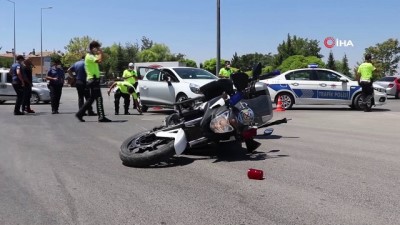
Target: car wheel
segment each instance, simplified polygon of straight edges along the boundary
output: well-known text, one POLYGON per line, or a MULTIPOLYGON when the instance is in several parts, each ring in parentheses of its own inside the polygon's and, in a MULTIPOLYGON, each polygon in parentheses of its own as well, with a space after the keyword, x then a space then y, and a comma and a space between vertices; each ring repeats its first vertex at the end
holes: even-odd
POLYGON ((278 103, 278 99, 281 98, 282 102, 282 106, 285 110, 290 109, 291 109, 294 103, 294 98, 291 94, 287 93, 280 93, 282 94, 278 94, 275 99, 275 103, 277 104, 278 103))
POLYGON ((40 99, 39 95, 35 92, 32 92, 30 100, 31 104, 38 104, 40 100, 40 99))
POLYGON ((143 104, 141 110, 142 108, 142 112, 147 112, 148 110, 148 106, 144 105, 143 104))
POLYGON ((2 104, 6 102, 5 100, 0 100, 0 104, 2 104))
MULTIPOLYGON (((188 99, 188 96, 185 94, 182 93, 178 94, 178 95, 176 99, 176 102, 180 102, 188 99)), ((182 108, 186 109, 191 107, 191 105, 189 104, 184 104, 183 103, 182 108)))
POLYGON ((45 104, 49 104, 51 102, 49 101, 44 101, 45 104))
MULTIPOLYGON (((361 103, 363 103, 361 96, 361 93, 359 93, 354 99, 353 104, 355 109, 358 110, 363 110, 365 106, 361 103)), ((372 100, 367 103, 369 108, 373 107, 372 106, 372 104, 373 98, 370 99, 372 100)))

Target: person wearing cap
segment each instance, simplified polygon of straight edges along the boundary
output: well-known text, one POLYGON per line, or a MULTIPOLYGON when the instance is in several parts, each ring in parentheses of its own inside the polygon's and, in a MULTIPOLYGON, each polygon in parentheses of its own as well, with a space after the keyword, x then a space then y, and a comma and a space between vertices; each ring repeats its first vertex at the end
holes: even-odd
POLYGON ((65 74, 61 66, 61 61, 58 59, 52 61, 52 66, 49 70, 46 77, 46 80, 50 80, 48 85, 50 92, 51 104, 52 114, 57 114, 59 113, 59 109, 60 99, 62 94, 62 90, 64 83, 65 78, 65 74))
MULTIPOLYGON (((82 56, 81 60, 78 61, 73 64, 67 71, 70 76, 74 76, 76 80, 75 84, 78 95, 78 104, 79 110, 83 105, 85 100, 87 101, 90 97, 90 91, 87 86, 86 84, 87 76, 85 69, 85 64, 84 60, 85 56, 82 56), (72 74, 75 73, 75 76, 72 74)), ((97 115, 93 110, 92 106, 90 104, 87 111, 87 115, 91 116, 95 116, 97 115)))
POLYGON ((366 112, 370 112, 371 110, 372 102, 370 106, 368 106, 367 101, 368 97, 373 95, 374 91, 373 86, 373 72, 376 68, 372 65, 371 60, 372 59, 371 54, 366 54, 365 57, 365 62, 360 65, 357 72, 357 79, 359 83, 359 84, 362 88, 361 95, 362 99, 362 103, 364 106, 364 111, 366 112))
POLYGON ((79 110, 75 115, 78 120, 82 122, 86 122, 83 118, 86 112, 95 100, 96 102, 98 118, 98 122, 112 122, 111 120, 105 117, 103 102, 103 98, 101 93, 100 84, 100 72, 99 65, 103 60, 104 54, 101 48, 101 44, 96 41, 92 41, 89 45, 89 50, 90 52, 86 54, 84 64, 85 62, 85 69, 87 76, 87 86, 90 90, 90 97, 79 110))
POLYGON ((228 80, 233 72, 233 69, 232 71, 230 61, 225 61, 225 67, 220 69, 218 78, 228 78, 228 80))
POLYGON ((16 61, 11 67, 10 72, 12 75, 12 85, 17 95, 17 97, 14 108, 14 115, 24 115, 23 109, 22 111, 21 108, 23 101, 24 88, 26 84, 24 79, 23 76, 22 66, 25 59, 23 55, 19 55, 16 57, 16 61))
POLYGON ((23 64, 22 69, 23 73, 23 77, 25 81, 24 94, 22 106, 22 110, 27 113, 35 113, 35 111, 31 109, 30 101, 32 93, 32 88, 33 74, 32 67, 34 67, 31 60, 30 59, 26 59, 23 64))
MULTIPOLYGON (((138 84, 137 81, 137 75, 135 70, 134 69, 134 64, 135 63, 131 62, 128 64, 128 68, 124 70, 122 78, 126 81, 133 85, 136 91, 136 89, 138 84)), ((133 107, 134 109, 137 108, 135 101, 133 101, 133 107)))
POLYGON ((138 99, 134 86, 130 83, 126 81, 117 81, 112 84, 109 89, 107 93, 110 97, 110 92, 112 91, 114 87, 118 87, 114 95, 115 115, 119 115, 119 111, 120 97, 124 98, 124 114, 126 115, 130 115, 129 110, 130 99, 130 95, 132 95, 134 103, 135 101, 137 105, 137 109, 140 114, 142 114, 141 108, 139 104, 137 99, 138 99))

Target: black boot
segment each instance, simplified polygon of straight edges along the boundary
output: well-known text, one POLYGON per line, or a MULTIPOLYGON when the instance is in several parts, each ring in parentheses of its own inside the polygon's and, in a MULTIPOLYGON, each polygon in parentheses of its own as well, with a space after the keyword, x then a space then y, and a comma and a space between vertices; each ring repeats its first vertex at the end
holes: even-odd
POLYGON ((102 97, 98 97, 97 100, 97 106, 98 118, 98 122, 111 122, 111 120, 105 117, 103 104, 103 100, 102 97))

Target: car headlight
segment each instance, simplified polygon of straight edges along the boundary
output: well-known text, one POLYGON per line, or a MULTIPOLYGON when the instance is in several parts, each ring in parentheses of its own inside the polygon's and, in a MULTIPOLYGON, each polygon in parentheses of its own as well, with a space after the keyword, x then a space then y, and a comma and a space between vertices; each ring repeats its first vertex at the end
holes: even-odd
POLYGON ((386 93, 386 90, 382 88, 374 87, 374 91, 375 90, 379 92, 386 93))
POLYGON ((230 125, 229 120, 229 114, 230 114, 229 110, 227 110, 218 115, 213 119, 211 120, 210 125, 210 129, 215 133, 226 133, 231 132, 235 129, 230 125))
POLYGON ((192 83, 190 83, 189 86, 191 91, 196 94, 200 94, 201 93, 200 90, 200 86, 192 83))

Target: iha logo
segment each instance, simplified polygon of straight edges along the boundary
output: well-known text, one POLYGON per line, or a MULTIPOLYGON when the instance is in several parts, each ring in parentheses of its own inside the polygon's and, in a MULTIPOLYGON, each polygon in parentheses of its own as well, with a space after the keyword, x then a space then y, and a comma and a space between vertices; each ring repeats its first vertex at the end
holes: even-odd
POLYGON ((330 48, 332 48, 336 46, 339 47, 354 47, 354 45, 352 41, 350 40, 343 40, 332 37, 328 37, 324 39, 324 43, 325 47, 330 48))

